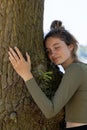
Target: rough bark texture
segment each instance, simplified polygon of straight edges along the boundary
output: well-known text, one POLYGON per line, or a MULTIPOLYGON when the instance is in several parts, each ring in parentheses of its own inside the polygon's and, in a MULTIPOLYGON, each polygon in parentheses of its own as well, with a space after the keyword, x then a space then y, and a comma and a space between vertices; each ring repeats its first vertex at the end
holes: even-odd
MULTIPOLYGON (((42 70, 46 70, 46 65, 43 50, 42 39, 43 41, 43 18, 44 4, 44 0, 0 0, 0 130, 51 130, 55 130, 62 129, 60 125, 62 124, 64 118, 64 114, 63 110, 55 117, 53 119, 47 120, 34 102, 25 85, 22 79, 16 74, 8 60, 8 55, 7 51, 9 46, 15 47, 14 46, 20 47, 19 48, 25 56, 25 52, 28 51, 31 57, 32 65, 32 73, 35 75, 36 79, 40 76, 39 75, 38 71, 44 69, 42 70)), ((48 93, 52 91, 53 87, 50 91, 48 88, 48 93)), ((43 91, 45 91, 43 87, 42 86, 43 91)), ((58 77, 61 77, 61 73, 60 76, 58 77)))

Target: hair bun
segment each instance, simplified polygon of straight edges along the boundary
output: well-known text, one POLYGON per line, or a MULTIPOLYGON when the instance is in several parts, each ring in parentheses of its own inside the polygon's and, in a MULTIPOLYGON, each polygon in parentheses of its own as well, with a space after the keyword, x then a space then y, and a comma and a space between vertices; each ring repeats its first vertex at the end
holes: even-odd
POLYGON ((50 28, 51 30, 58 29, 65 29, 63 25, 62 27, 62 22, 59 20, 54 20, 51 24, 50 28))

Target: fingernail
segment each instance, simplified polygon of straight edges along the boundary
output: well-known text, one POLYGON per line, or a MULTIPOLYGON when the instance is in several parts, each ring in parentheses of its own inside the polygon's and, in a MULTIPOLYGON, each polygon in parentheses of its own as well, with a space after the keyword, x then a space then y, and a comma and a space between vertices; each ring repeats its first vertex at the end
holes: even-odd
POLYGON ((27 55, 30 53, 26 52, 27 55))
POLYGON ((8 48, 11 49, 11 47, 8 48))

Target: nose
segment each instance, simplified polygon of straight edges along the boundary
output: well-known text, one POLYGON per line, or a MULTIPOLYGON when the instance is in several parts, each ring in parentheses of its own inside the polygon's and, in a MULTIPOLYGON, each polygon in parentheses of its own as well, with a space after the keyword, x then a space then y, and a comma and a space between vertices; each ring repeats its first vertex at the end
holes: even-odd
POLYGON ((53 50, 51 50, 51 56, 54 56, 55 55, 55 51, 53 50))

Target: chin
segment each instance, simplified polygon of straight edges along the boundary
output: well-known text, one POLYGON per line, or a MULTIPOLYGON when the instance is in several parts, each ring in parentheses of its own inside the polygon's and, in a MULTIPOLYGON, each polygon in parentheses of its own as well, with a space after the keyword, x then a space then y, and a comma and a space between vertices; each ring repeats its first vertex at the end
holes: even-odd
POLYGON ((61 63, 57 62, 53 64, 57 65, 61 65, 61 63))
POLYGON ((56 65, 60 65, 62 63, 58 60, 55 60, 54 63, 56 65))

